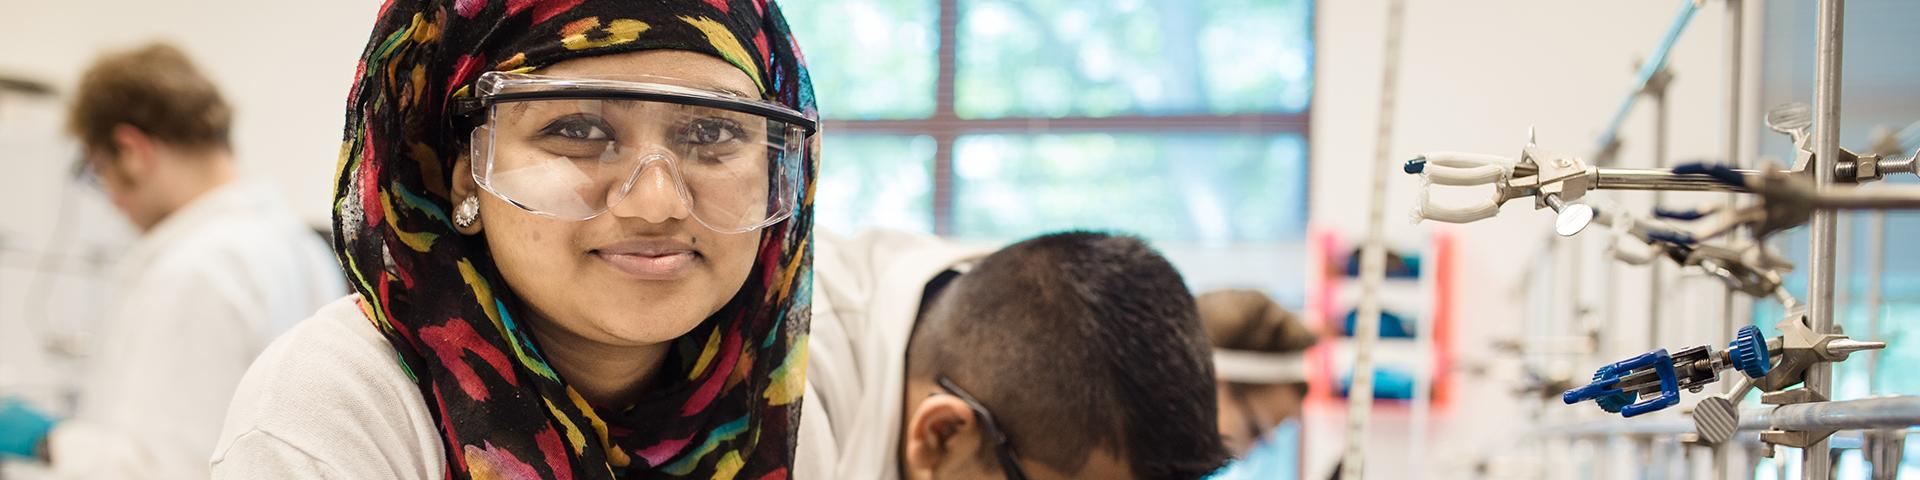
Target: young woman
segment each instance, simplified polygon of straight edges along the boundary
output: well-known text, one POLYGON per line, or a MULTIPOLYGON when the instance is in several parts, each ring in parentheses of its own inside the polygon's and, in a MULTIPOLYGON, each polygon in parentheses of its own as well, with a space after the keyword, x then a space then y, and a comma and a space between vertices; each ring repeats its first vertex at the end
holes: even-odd
POLYGON ((391 0, 383 6, 351 92, 336 191, 335 249, 358 293, 324 308, 261 355, 238 391, 213 463, 219 478, 787 478, 794 466, 810 301, 811 182, 817 169, 812 94, 805 68, 777 6, 766 0, 643 2, 580 0, 391 0))

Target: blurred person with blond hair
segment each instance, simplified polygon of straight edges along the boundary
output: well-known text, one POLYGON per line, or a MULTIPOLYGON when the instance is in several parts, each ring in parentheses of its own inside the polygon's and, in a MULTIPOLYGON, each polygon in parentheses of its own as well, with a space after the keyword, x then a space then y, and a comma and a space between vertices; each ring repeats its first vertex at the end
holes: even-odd
POLYGON ((240 178, 229 139, 233 112, 216 88, 179 49, 161 42, 101 56, 83 75, 69 111, 68 129, 85 148, 79 169, 143 235, 123 256, 113 278, 116 294, 82 368, 71 416, 61 419, 18 398, 0 398, 0 459, 24 457, 45 461, 56 478, 207 478, 208 463, 233 391, 249 364, 274 336, 324 303, 344 294, 345 280, 318 235, 295 219, 272 187, 240 178))

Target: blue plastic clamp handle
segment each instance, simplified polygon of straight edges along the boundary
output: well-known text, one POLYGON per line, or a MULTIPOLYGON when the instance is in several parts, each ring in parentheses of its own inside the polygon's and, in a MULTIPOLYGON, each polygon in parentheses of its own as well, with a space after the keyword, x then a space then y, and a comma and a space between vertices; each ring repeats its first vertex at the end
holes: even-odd
POLYGON ((1737 331, 1735 339, 1729 344, 1729 356, 1734 367, 1750 378, 1757 379, 1763 377, 1769 373, 1771 367, 1768 349, 1765 340, 1757 327, 1748 324, 1737 331))
POLYGON ((1654 207, 1654 215, 1657 217, 1688 221, 1697 220, 1706 216, 1706 212, 1694 209, 1678 210, 1672 210, 1658 207, 1654 207))
POLYGON ((1745 176, 1727 165, 1699 163, 1689 163, 1673 167, 1672 172, 1678 174, 1702 174, 1707 175, 1724 184, 1740 187, 1746 187, 1745 176))
MULTIPOLYGON (((1637 394, 1633 392, 1622 392, 1616 394, 1599 396, 1593 399, 1596 405, 1608 413, 1618 414, 1626 406, 1634 403, 1637 399, 1637 394)), ((1598 381, 1612 376, 1612 365, 1602 367, 1594 373, 1593 380, 1598 381)))
POLYGON ((1664 349, 1660 349, 1603 367, 1600 371, 1605 373, 1604 378, 1576 389, 1563 393, 1563 402, 1570 404, 1628 393, 1615 388, 1618 382, 1633 372, 1650 368, 1656 372, 1660 387, 1660 394, 1620 408, 1619 413, 1628 418, 1660 410, 1675 405, 1679 402, 1678 381, 1670 354, 1664 349))
POLYGON ((1691 245, 1697 243, 1697 240, 1687 233, 1657 228, 1650 228, 1645 231, 1648 239, 1656 241, 1662 241, 1682 245, 1691 245))

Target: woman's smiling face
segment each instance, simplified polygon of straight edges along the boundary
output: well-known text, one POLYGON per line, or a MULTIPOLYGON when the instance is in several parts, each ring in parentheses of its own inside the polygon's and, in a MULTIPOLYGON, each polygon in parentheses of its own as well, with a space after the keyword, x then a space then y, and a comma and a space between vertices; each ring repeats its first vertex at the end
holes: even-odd
MULTIPOLYGON (((662 343, 679 337, 725 306, 739 291, 753 268, 760 242, 760 230, 730 234, 715 231, 696 221, 681 196, 678 183, 663 161, 650 163, 633 181, 630 194, 609 204, 606 213, 585 221, 554 219, 533 214, 480 189, 470 174, 471 159, 462 158, 454 168, 455 202, 474 196, 479 199, 479 221, 461 233, 484 234, 492 257, 509 288, 530 306, 548 335, 558 334, 613 347, 636 347, 662 343)), ((671 77, 714 91, 757 92, 756 82, 743 71, 716 57, 685 51, 657 50, 597 56, 560 62, 535 73, 548 76, 589 77, 645 75, 671 77)))

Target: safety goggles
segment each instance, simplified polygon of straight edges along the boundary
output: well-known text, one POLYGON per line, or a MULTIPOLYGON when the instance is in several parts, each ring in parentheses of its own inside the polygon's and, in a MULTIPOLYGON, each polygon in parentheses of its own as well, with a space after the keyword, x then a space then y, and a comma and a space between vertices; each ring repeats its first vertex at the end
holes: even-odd
POLYGON ((624 200, 650 171, 672 178, 677 195, 696 221, 715 231, 731 234, 755 230, 789 218, 798 202, 808 142, 818 123, 793 109, 736 93, 713 91, 670 78, 647 76, 577 78, 491 72, 481 75, 472 96, 455 99, 455 114, 478 124, 472 129, 470 158, 474 180, 486 191, 528 212, 557 219, 585 220, 597 217, 624 200))

